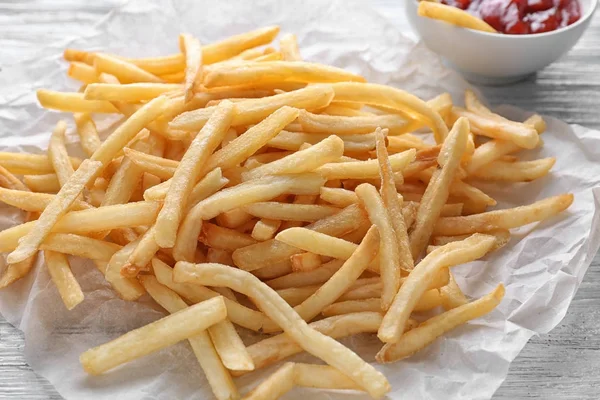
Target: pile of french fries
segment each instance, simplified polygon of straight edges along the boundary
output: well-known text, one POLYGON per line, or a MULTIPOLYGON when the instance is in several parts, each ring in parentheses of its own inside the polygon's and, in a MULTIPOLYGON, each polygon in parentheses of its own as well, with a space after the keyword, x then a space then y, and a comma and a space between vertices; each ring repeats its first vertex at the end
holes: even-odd
POLYGON ((527 182, 547 175, 555 160, 517 161, 518 151, 540 147, 545 124, 537 114, 524 122, 510 121, 490 111, 470 92, 466 92, 466 108, 455 107, 447 93, 426 102, 400 89, 368 83, 359 75, 328 66, 302 61, 294 35, 281 36, 279 51, 270 46, 280 28, 266 27, 204 46, 190 34, 179 37, 180 54, 142 59, 67 49, 68 75, 84 84, 76 94, 39 89, 38 98, 44 108, 72 113, 86 160, 69 156, 65 144, 66 122, 59 122, 52 133, 47 154, 0 153, 0 201, 27 212, 27 222, 0 232, 1 251, 9 253, 0 284, 4 288, 29 273, 39 252, 67 309, 72 309, 86 299, 70 267, 68 255, 90 259, 120 297, 133 302, 147 293, 171 315, 82 353, 81 360, 84 370, 95 375, 187 339, 218 400, 241 398, 232 378, 268 366, 305 350, 328 365, 287 363, 244 396, 248 399, 275 399, 295 386, 364 391, 378 399, 391 389, 385 376, 335 339, 361 333, 375 333, 383 344, 375 360, 384 364, 407 358, 455 327, 493 311, 505 295, 502 284, 481 299, 467 300, 449 269, 500 250, 510 238, 510 229, 554 217, 569 207, 574 197, 568 193, 511 209, 486 211, 497 202, 475 185, 480 181, 527 182), (100 138, 92 116, 99 113, 120 114, 123 122, 106 137, 100 138), (272 335, 247 347, 238 334, 240 328, 272 335))

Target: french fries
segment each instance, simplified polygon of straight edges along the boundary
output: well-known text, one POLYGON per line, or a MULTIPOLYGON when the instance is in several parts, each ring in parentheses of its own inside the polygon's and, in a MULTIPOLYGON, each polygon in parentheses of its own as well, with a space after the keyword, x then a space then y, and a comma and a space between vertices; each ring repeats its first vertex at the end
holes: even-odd
POLYGON ((201 264, 197 266, 183 262, 178 262, 174 271, 174 281, 189 282, 193 281, 214 286, 227 286, 234 290, 247 295, 260 305, 264 312, 305 350, 323 360, 339 370, 376 398, 383 396, 390 389, 389 384, 383 375, 361 359, 353 352, 337 342, 313 329, 288 305, 274 291, 247 272, 233 269, 217 264, 201 264))
MULTIPOLYGON (((378 399, 391 389, 384 376, 335 339, 362 333, 376 333, 383 346, 375 359, 382 363, 405 359, 446 332, 492 311, 505 295, 502 284, 481 299, 466 299, 450 269, 500 249, 511 239, 510 229, 554 217, 572 205, 574 195, 564 194, 510 209, 485 210, 496 203, 486 188, 547 177, 556 160, 552 157, 523 161, 518 151, 542 147, 543 119, 536 114, 524 122, 512 121, 492 112, 470 91, 465 92, 465 110, 455 106, 449 92, 426 101, 400 89, 365 82, 363 77, 339 68, 303 61, 294 34, 282 36, 279 50, 270 45, 280 28, 272 25, 201 46, 197 38, 181 33, 178 53, 138 59, 99 51, 65 50, 64 57, 70 63, 67 75, 85 85, 76 94, 42 89, 36 92, 42 107, 72 113, 84 160, 69 155, 67 124, 59 122, 50 136, 47 155, 0 152, 0 203, 27 212, 24 223, 0 231, 0 252, 11 252, 0 280, 0 290, 29 274, 41 250, 53 284, 68 311, 87 300, 71 269, 67 256, 91 259, 114 291, 124 301, 139 301, 146 292, 171 315, 80 355, 85 371, 95 375, 185 339, 191 346, 217 400, 232 400, 241 397, 230 375, 239 376, 280 361, 304 350, 330 365, 288 363, 245 395, 250 399, 275 398, 296 386, 326 389, 363 390, 378 399), (107 135, 96 128, 95 113, 110 113, 123 118, 107 135), (254 344, 246 347, 234 324, 254 332, 254 344)), ((434 12, 427 15, 482 29, 459 14, 448 15, 437 3, 421 2, 420 8, 434 12)))

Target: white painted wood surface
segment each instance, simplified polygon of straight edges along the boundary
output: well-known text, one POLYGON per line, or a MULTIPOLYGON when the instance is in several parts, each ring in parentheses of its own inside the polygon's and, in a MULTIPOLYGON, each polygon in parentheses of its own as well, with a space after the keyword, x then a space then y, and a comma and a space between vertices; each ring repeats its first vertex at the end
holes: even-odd
MULTIPOLYGON (((532 339, 511 366, 508 377, 494 397, 495 400, 542 399, 573 400, 600 399, 600 257, 596 256, 565 318, 560 325, 549 334, 532 339)), ((600 14, 597 14, 584 38, 567 56, 539 73, 536 77, 517 85, 495 88, 481 88, 491 104, 508 103, 543 114, 551 115, 569 123, 576 123, 600 130, 600 14)), ((25 56, 36 52, 30 45, 32 35, 39 44, 48 43, 83 33, 121 0, 98 0, 94 1, 74 0, 0 0, 0 75, 3 63, 9 62, 2 54, 19 54, 25 56)), ((24 340, 21 333, 0 317, 0 399, 47 399, 58 400, 62 398, 46 380, 33 372, 27 364, 23 355, 24 340)), ((371 0, 372 6, 390 20, 398 20, 403 10, 403 0, 371 0)))

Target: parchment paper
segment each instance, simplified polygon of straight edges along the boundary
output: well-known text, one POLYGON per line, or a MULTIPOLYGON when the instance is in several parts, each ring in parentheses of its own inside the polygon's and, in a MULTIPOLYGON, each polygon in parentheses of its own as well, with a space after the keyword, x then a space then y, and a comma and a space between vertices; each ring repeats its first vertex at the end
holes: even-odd
MULTIPOLYGON (((546 118, 548 125, 542 149, 525 153, 527 158, 555 156, 558 160, 550 176, 528 184, 485 186, 485 190, 499 200, 499 207, 522 205, 563 192, 575 192, 575 202, 567 213, 550 221, 519 229, 508 245, 485 260, 454 268, 461 286, 469 296, 478 297, 491 290, 499 282, 506 284, 506 297, 496 311, 450 333, 410 359, 392 365, 376 366, 386 374, 393 387, 390 399, 489 399, 505 378, 509 365, 533 334, 551 331, 563 317, 599 245, 597 209, 600 179, 600 132, 546 118)), ((46 146, 54 122, 67 116, 43 110, 36 104, 35 89, 44 87, 59 90, 76 90, 79 86, 65 77, 67 64, 60 59, 65 46, 140 56, 169 54, 177 50, 177 34, 185 30, 208 42, 265 25, 280 24, 283 32, 296 32, 304 58, 342 67, 364 75, 369 81, 388 84, 415 92, 426 99, 448 90, 459 103, 467 84, 455 73, 445 68, 436 56, 402 35, 405 25, 394 25, 358 2, 340 1, 151 1, 133 1, 111 13, 84 37, 39 49, 35 59, 21 61, 5 68, 0 76, 0 151, 42 151, 46 146)), ((124 302, 116 297, 91 262, 73 259, 72 266, 87 298, 71 312, 66 311, 41 261, 31 275, 0 293, 0 313, 25 334, 27 360, 34 370, 48 379, 66 399, 212 399, 206 380, 186 342, 182 343, 97 377, 87 377, 78 361, 79 353, 163 316, 164 312, 145 298, 140 302, 124 302)), ((343 341, 370 362, 380 345, 374 336, 364 335, 343 341)), ((295 389, 285 399, 346 399, 349 394, 295 389)), ((2 205, 0 209, 0 230, 21 222, 22 214, 2 205)), ((243 394, 273 368, 236 380, 243 394)), ((523 120, 531 113, 503 106, 498 111, 511 118, 523 120)), ((250 343, 258 338, 244 330, 243 337, 250 343)), ((367 396, 355 393, 348 398, 363 399, 367 396)), ((303 354, 296 359, 316 361, 303 354)))

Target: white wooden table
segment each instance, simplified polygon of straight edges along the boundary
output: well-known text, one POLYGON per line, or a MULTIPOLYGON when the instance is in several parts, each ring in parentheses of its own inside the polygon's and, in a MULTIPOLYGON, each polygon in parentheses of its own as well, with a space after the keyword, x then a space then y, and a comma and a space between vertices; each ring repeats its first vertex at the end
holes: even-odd
MULTIPOLYGON (((596 256, 565 318, 560 325, 549 334, 532 339, 512 365, 507 379, 495 396, 495 400, 540 399, 600 399, 600 257, 596 256)), ((600 14, 597 14, 585 36, 572 52, 528 81, 513 86, 481 89, 492 104, 508 103, 543 114, 551 115, 569 123, 576 123, 600 130, 600 14)), ((121 0, 98 0, 91 2, 80 0, 0 0, 0 75, 3 63, 9 62, 1 53, 30 55, 36 52, 28 44, 33 36, 38 44, 49 43, 83 33, 121 0)), ((24 342, 21 333, 0 317, 0 399, 49 399, 58 400, 62 398, 46 380, 33 372, 27 364, 23 355, 24 342)), ((374 0, 370 3, 387 18, 397 21, 403 11, 403 0, 374 0)))

